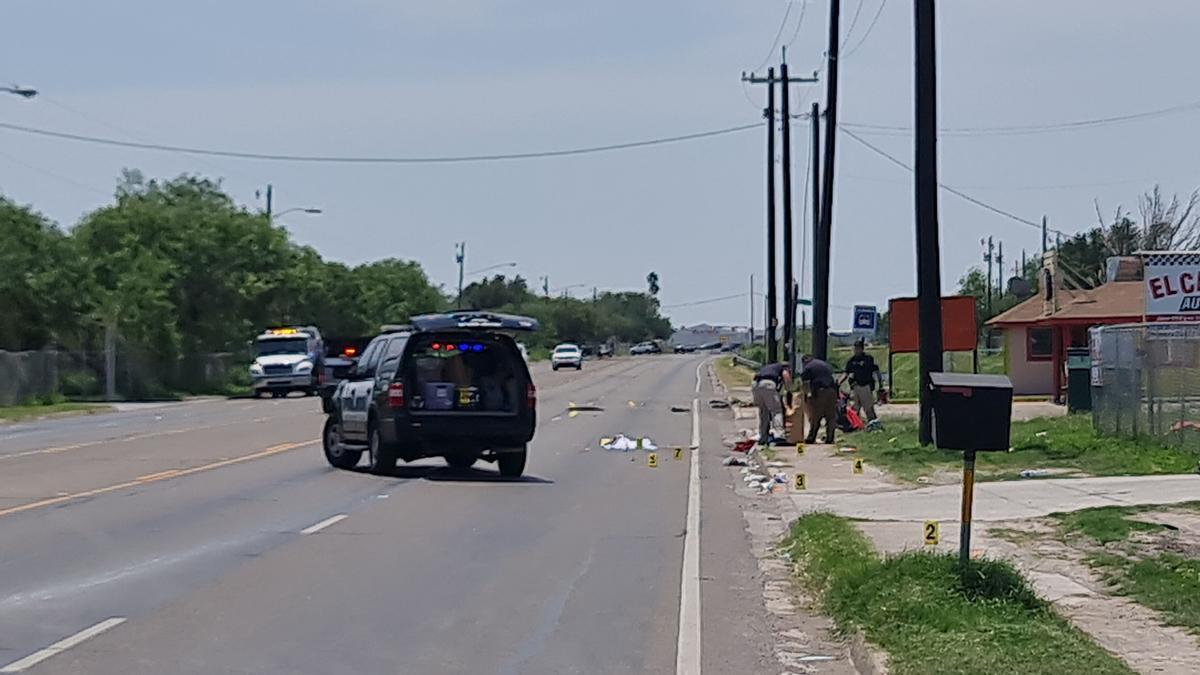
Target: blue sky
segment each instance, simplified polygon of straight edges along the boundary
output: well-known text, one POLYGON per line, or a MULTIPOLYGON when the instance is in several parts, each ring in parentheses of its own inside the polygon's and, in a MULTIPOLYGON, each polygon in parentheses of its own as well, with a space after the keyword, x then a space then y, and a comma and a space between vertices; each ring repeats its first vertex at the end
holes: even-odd
MULTIPOLYGON (((248 151, 368 155, 431 155, 538 150, 625 141, 752 123, 760 117, 762 87, 743 89, 738 74, 761 63, 787 6, 782 0, 743 2, 568 3, 545 0, 389 2, 379 0, 173 3, 8 0, 0 52, 0 80, 37 86, 45 95, 30 101, 0 97, 0 121, 115 138, 248 151)), ((277 209, 319 205, 326 214, 284 218, 294 236, 332 258, 354 263, 386 256, 417 259, 440 284, 455 279, 454 241, 467 240, 469 270, 511 260, 528 279, 549 275, 552 287, 642 288, 647 271, 659 272, 664 306, 739 293, 764 266, 763 132, 757 130, 684 144, 560 159, 467 165, 374 166, 302 165, 206 158, 83 145, 0 130, 0 190, 67 226, 108 199, 120 169, 133 166, 154 177, 190 172, 220 177, 234 197, 253 207, 256 190, 274 183, 277 209)), ((1200 23, 1200 6, 1183 0, 1158 1, 1152 14, 1140 3, 957 0, 939 3, 941 123, 945 126, 1019 125, 1126 114, 1190 102, 1192 28, 1200 23)), ((1157 181, 1169 191, 1188 192, 1199 183, 1189 151, 1198 112, 1072 132, 1040 135, 943 137, 940 147, 942 180, 1032 221, 1048 213, 1053 225, 1069 232, 1095 224, 1094 197, 1108 213, 1157 181)), ((842 136, 839 140, 832 291, 834 304, 877 303, 914 291, 912 189, 907 174, 842 136)), ((866 42, 843 59, 842 121, 908 125, 912 119, 911 1, 888 0, 866 42)), ((947 289, 980 257, 980 237, 1004 240, 1006 256, 1037 249, 1039 233, 942 193, 943 278, 947 289)), ((820 64, 826 32, 826 2, 802 9, 796 2, 783 34, 795 71, 808 72, 820 64)), ((677 323, 746 321, 747 298, 667 310, 677 323)), ((912 140, 903 136, 869 136, 869 141, 910 162, 912 140)), ((882 0, 865 0, 847 46, 857 44, 882 0)), ((802 182, 808 127, 795 127, 796 181, 802 182)), ((847 30, 859 3, 844 0, 842 29, 847 30)), ((834 326, 849 325, 849 309, 833 308, 834 326)))

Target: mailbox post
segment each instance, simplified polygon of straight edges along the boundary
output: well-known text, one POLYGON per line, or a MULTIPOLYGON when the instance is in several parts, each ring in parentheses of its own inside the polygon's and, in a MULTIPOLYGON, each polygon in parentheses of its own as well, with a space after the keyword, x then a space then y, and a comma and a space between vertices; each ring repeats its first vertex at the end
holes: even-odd
POLYGON ((963 475, 960 523, 960 545, 959 558, 961 571, 965 571, 969 562, 975 462, 977 451, 1005 451, 1009 450, 1012 407, 1012 386, 1008 376, 946 373, 930 373, 930 384, 933 402, 933 438, 935 447, 945 450, 958 450, 963 452, 963 475))

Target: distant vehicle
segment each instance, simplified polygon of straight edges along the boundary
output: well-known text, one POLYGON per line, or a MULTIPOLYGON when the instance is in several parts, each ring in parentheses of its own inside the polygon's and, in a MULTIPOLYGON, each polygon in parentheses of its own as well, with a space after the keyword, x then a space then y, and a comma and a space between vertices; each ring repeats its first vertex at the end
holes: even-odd
POLYGON ((596 356, 596 350, 594 346, 588 345, 584 345, 580 347, 581 354, 585 358, 592 358, 596 356))
POLYGON ((598 345, 596 354, 598 359, 607 358, 612 358, 614 354, 613 346, 607 343, 598 345))
POLYGON ((526 317, 468 311, 412 317, 410 326, 392 327, 370 341, 348 378, 337 385, 322 436, 326 460, 334 467, 348 469, 355 467, 365 451, 370 472, 378 474, 392 472, 398 459, 408 462, 427 457, 442 457, 453 468, 468 468, 481 459, 497 463, 501 476, 518 477, 524 472, 528 444, 536 429, 536 388, 511 332, 537 330, 537 321, 526 317))
POLYGON ((348 377, 358 358, 370 341, 371 336, 354 338, 330 339, 325 342, 325 354, 319 377, 319 391, 322 401, 322 409, 327 415, 332 409, 332 396, 339 382, 348 377))
POLYGON ((728 353, 729 352, 733 352, 739 350, 743 345, 739 343, 730 342, 721 346, 719 351, 728 353))
POLYGON ((569 343, 565 343, 556 346, 551 355, 551 360, 552 370, 556 371, 560 368, 565 367, 571 367, 581 371, 583 359, 583 353, 579 346, 569 343))
POLYGON ((646 341, 637 344, 630 348, 630 355, 658 354, 662 352, 661 348, 655 341, 646 341))
POLYGON ((320 371, 324 356, 324 343, 318 329, 314 326, 270 328, 256 337, 253 343, 254 358, 249 368, 254 396, 258 397, 268 392, 275 398, 286 397, 291 391, 303 391, 307 396, 315 393, 319 390, 320 371))
POLYGON ((704 351, 719 350, 723 346, 721 342, 717 341, 718 342, 711 342, 702 344, 696 347, 697 350, 704 351))
POLYGON ((697 349, 697 347, 693 345, 682 345, 676 344, 673 349, 674 353, 679 354, 683 354, 694 353, 697 349))

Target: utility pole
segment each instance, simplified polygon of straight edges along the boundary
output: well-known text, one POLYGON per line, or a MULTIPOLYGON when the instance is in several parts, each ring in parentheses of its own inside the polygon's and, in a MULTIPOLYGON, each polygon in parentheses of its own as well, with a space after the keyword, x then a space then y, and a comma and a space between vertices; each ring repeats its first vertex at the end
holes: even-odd
POLYGON ((997 298, 1002 299, 1004 295, 1004 279, 1003 281, 1004 267, 1003 244, 1002 241, 998 243, 997 266, 997 277, 996 281, 997 291, 997 298))
POLYGON ((266 185, 266 194, 265 198, 266 204, 266 215, 269 223, 272 218, 273 194, 273 189, 271 184, 266 185))
MULTIPOLYGON (((813 102, 811 106, 810 118, 811 165, 812 217, 813 227, 812 238, 814 255, 813 276, 814 281, 813 286, 814 291, 817 285, 816 280, 819 273, 816 262, 817 257, 816 253, 821 241, 820 234, 821 226, 820 212, 821 204, 820 195, 821 177, 820 122, 819 103, 813 102)), ((813 339, 809 338, 809 351, 813 350, 813 339)))
POLYGON ((783 236, 784 258, 784 346, 794 352, 794 324, 796 296, 793 291, 792 266, 792 232, 790 138, 790 120, 788 84, 794 82, 817 82, 816 77, 806 78, 788 78, 785 46, 778 80, 775 76, 774 68, 769 68, 765 78, 742 72, 742 81, 757 84, 768 84, 767 109, 763 112, 768 124, 767 147, 767 251, 766 336, 767 361, 778 362, 777 331, 779 321, 777 317, 776 286, 778 282, 775 267, 776 252, 775 217, 774 128, 774 91, 776 82, 782 85, 782 142, 784 231, 783 236))
MULTIPOLYGON (((994 247, 992 238, 990 235, 986 240, 986 247, 983 259, 987 266, 987 278, 986 287, 987 291, 986 298, 986 313, 989 319, 992 315, 993 269, 992 267, 994 247)), ((984 240, 981 240, 981 245, 985 244, 984 240)))
POLYGON ((457 300, 456 304, 458 309, 462 309, 463 284, 464 280, 465 250, 465 242, 461 242, 456 245, 456 261, 459 267, 457 300))
POLYGON ((814 250, 813 344, 813 354, 824 361, 827 357, 829 321, 828 316, 830 264, 834 177, 839 63, 838 56, 840 37, 840 0, 830 0, 830 6, 826 89, 825 132, 823 186, 821 193, 821 218, 817 228, 818 242, 814 250))
POLYGON ((541 278, 543 285, 544 296, 549 298, 550 292, 549 279, 548 275, 543 275, 541 278))
POLYGON ((592 300, 594 304, 598 299, 598 287, 594 286, 593 286, 593 296, 592 300))
POLYGON ((1048 237, 1048 226, 1047 219, 1046 215, 1043 215, 1041 224, 1042 230, 1042 252, 1043 256, 1047 251, 1048 237))
MULTIPOLYGON (((917 242, 919 369, 919 440, 923 446, 932 443, 932 403, 929 373, 941 371, 943 358, 939 239, 938 228, 937 121, 935 11, 934 0, 914 0, 915 49, 915 211, 917 242)), ((836 46, 837 34, 834 30, 832 44, 836 46)), ((830 147, 827 159, 833 156, 830 147)))
POLYGON ((754 330, 755 322, 755 310, 754 310, 756 299, 755 300, 754 281, 754 275, 750 274, 749 278, 750 294, 749 292, 750 304, 749 339, 750 343, 753 344, 755 339, 755 334, 754 330))

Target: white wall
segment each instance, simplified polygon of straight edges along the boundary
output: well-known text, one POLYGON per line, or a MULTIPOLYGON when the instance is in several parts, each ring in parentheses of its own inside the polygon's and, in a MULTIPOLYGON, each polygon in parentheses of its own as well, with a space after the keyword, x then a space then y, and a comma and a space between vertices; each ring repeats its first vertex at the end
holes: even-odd
POLYGON ((1053 388, 1053 374, 1052 361, 1026 361, 1027 340, 1025 327, 1012 327, 1004 329, 1008 366, 1008 375, 1012 383, 1014 395, 1051 395, 1053 388))

